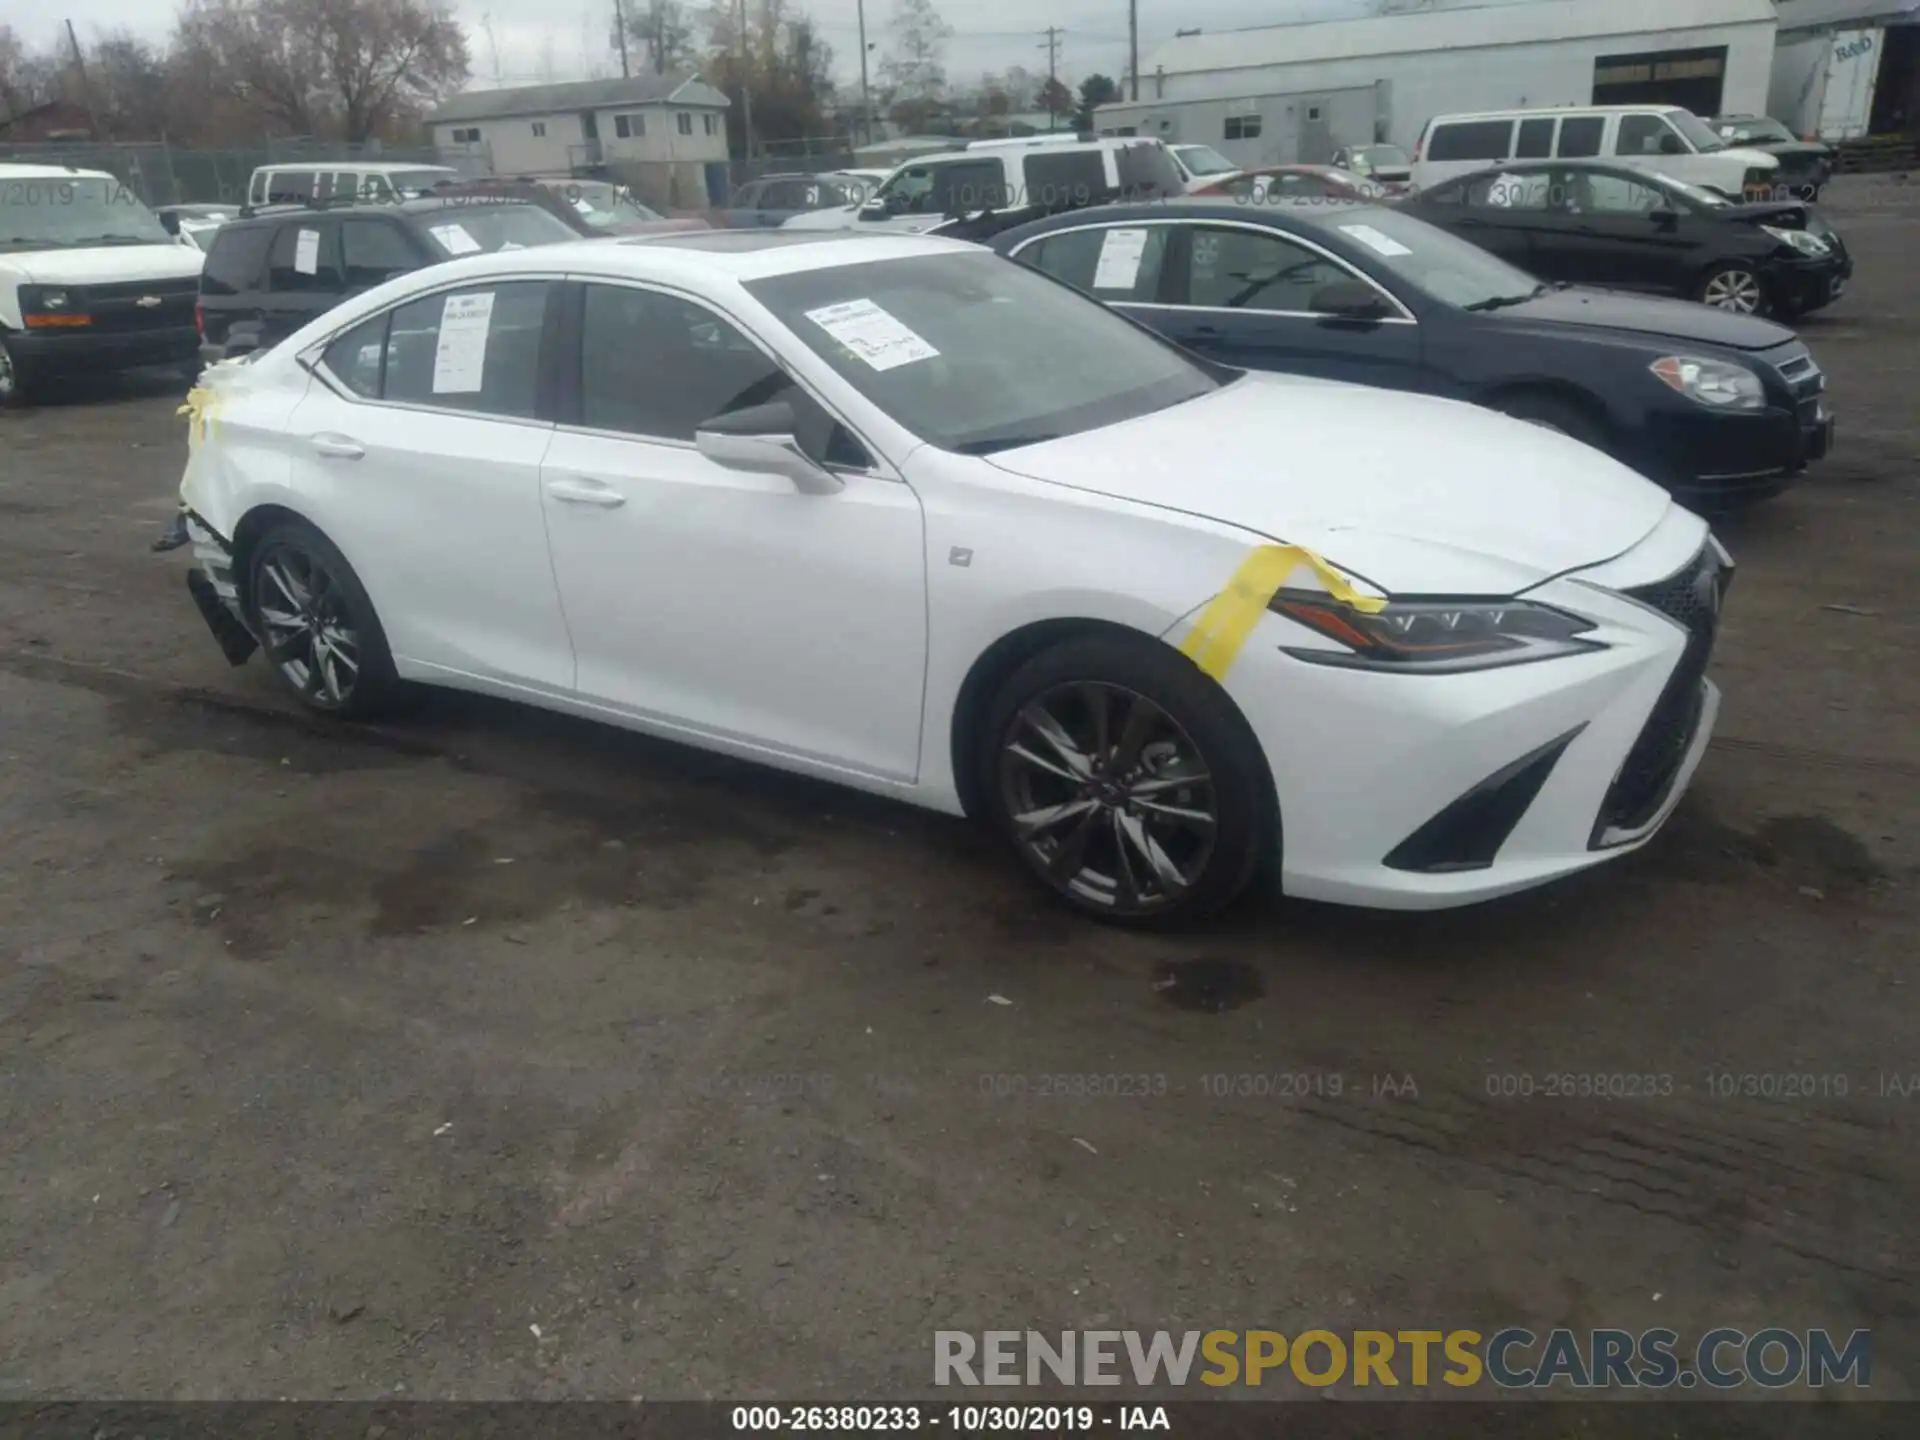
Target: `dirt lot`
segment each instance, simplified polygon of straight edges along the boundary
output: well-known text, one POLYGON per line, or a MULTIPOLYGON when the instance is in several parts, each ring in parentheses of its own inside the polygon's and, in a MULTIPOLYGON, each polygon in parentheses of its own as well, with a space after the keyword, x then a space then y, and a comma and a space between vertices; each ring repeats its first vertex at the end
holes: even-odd
POLYGON ((1872 1328, 1879 1396, 1920 1391, 1913 1200, 1919 1190, 1920 668, 1911 589, 1920 498, 1920 189, 1853 181, 1832 207, 1861 265, 1852 293, 1806 326, 1841 418, 1836 454, 1806 485, 1721 529, 1741 565, 1716 666, 1727 707, 1693 794, 1652 849, 1570 885, 1462 914, 1386 917, 1270 901, 1201 936, 1130 938, 1058 914, 965 826, 581 724, 452 697, 378 732, 319 729, 292 714, 258 663, 230 672, 186 598, 183 555, 149 555, 183 468, 184 427, 165 379, 108 383, 65 404, 0 419, 0 1396, 892 1397, 929 1393, 935 1328, 1623 1326, 1872 1328), (1653 1099, 1546 1099, 1549 1075, 1670 1076, 1653 1099), (1811 1099, 1717 1094, 1716 1074, 1815 1077, 1811 1099), (1129 1097, 1045 1096, 1054 1077, 1142 1077, 1129 1097))

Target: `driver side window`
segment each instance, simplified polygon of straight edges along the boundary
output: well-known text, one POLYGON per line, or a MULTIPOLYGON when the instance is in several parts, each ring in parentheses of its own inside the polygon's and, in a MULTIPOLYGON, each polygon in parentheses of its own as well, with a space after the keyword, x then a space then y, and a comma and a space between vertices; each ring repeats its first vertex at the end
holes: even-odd
POLYGON ((1197 307, 1275 312, 1314 313, 1316 292, 1329 285, 1351 282, 1352 276, 1338 264, 1277 234, 1230 228, 1194 227, 1189 232, 1185 266, 1186 304, 1197 307))
POLYGON ((1619 124, 1615 148, 1615 154, 1634 156, 1649 156, 1672 152, 1678 147, 1679 136, 1663 118, 1657 115, 1631 114, 1622 117, 1619 124))
POLYGON ((661 440, 692 442, 701 423, 721 415, 775 401, 788 402, 797 417, 796 434, 806 452, 821 464, 866 469, 873 461, 856 439, 729 321, 699 305, 659 292, 622 286, 587 285, 582 328, 581 425, 661 440))

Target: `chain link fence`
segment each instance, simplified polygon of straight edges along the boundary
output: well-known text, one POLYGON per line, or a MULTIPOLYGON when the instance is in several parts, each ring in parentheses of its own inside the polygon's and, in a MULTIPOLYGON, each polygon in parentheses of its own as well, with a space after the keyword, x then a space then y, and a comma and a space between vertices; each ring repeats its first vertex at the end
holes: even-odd
POLYGON ((0 147, 0 162, 46 164, 101 171, 114 175, 149 207, 183 203, 239 204, 245 199, 249 179, 256 168, 274 163, 339 162, 345 169, 356 163, 445 165, 468 177, 476 178, 491 174, 490 156, 467 147, 442 151, 430 146, 349 145, 329 142, 266 140, 259 147, 211 150, 181 148, 164 143, 64 143, 0 147))

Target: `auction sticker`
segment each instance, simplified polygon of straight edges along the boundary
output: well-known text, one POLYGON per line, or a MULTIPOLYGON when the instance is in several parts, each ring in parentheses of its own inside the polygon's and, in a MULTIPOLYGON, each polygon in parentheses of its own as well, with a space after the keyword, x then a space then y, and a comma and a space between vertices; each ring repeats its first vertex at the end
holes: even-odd
POLYGON ((435 357, 432 385, 433 393, 473 393, 482 390, 485 357, 495 293, 489 292, 448 296, 444 302, 435 357))
POLYGON ((1340 230, 1382 255, 1390 258, 1411 255, 1413 251, 1373 227, 1363 224, 1339 225, 1340 230))
POLYGON ((1148 238, 1147 230, 1142 229, 1111 229, 1105 233, 1092 284, 1094 290, 1132 290, 1137 282, 1148 238))
POLYGON ((805 316, 877 372, 939 356, 939 351, 909 327, 871 300, 862 298, 808 311, 805 316))
POLYGON ((451 254, 455 256, 480 252, 482 247, 463 226, 457 223, 449 223, 430 227, 430 232, 451 254))

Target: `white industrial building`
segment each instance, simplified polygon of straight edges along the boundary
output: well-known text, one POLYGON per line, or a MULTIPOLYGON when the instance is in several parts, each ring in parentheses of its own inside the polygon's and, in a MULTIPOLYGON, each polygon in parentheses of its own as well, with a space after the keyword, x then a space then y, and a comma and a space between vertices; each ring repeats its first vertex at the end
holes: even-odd
POLYGON ((1386 139, 1411 149, 1426 121, 1436 114, 1514 107, 1670 102, 1700 113, 1765 113, 1773 73, 1776 21, 1774 0, 1530 0, 1526 3, 1484 3, 1354 19, 1177 36, 1150 54, 1140 67, 1139 100, 1099 107, 1095 123, 1105 132, 1149 134, 1172 141, 1209 144, 1240 165, 1321 162, 1343 145, 1386 139))
POLYGON ((1914 129, 1920 118, 1920 0, 1778 0, 1779 27, 1767 113, 1799 133, 1831 142, 1914 129))

